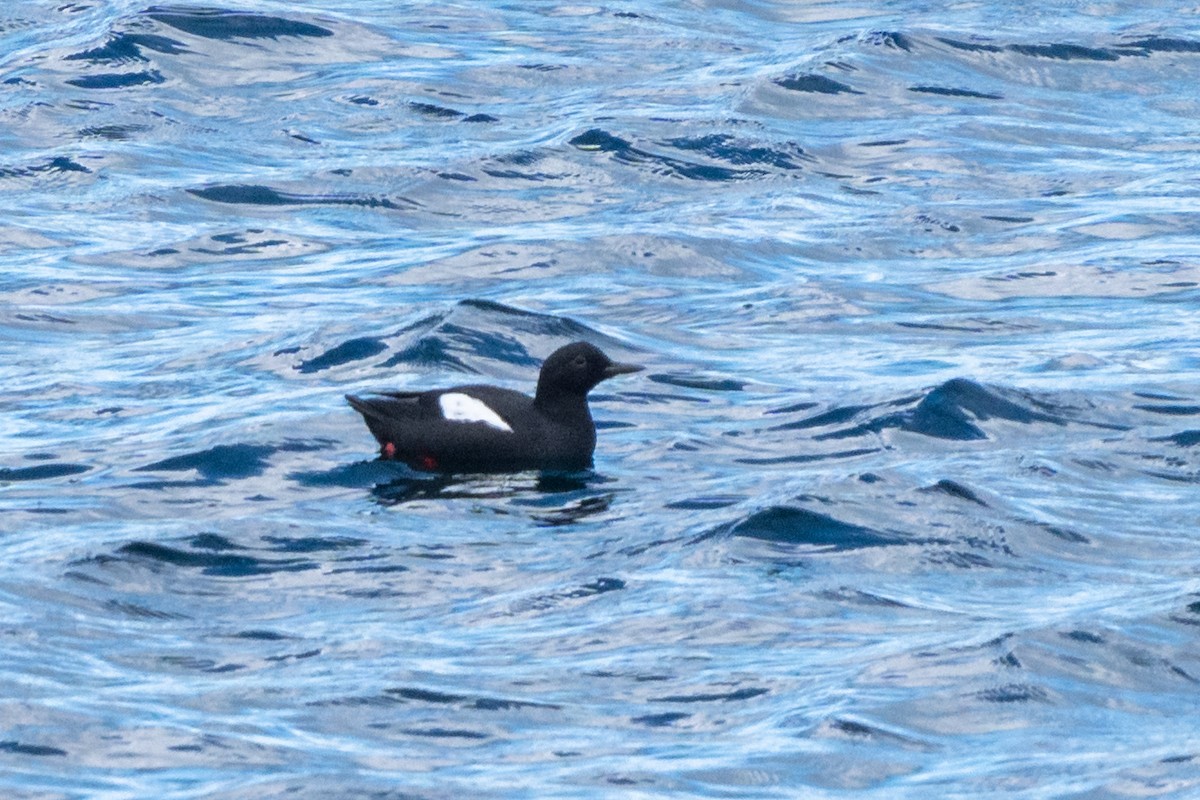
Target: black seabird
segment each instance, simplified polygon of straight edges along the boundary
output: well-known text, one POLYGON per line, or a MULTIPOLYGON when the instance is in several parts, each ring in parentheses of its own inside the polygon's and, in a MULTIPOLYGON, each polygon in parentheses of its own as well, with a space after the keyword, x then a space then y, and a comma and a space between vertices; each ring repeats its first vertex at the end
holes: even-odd
POLYGON ((471 385, 423 391, 384 392, 371 397, 345 396, 352 407, 360 413, 380 445, 381 458, 404 461, 414 469, 430 472, 512 472, 530 470, 575 471, 591 467, 597 434, 587 402, 587 393, 604 379, 641 370, 640 366, 615 362, 590 343, 577 342, 559 348, 543 362, 534 398, 509 389, 484 385, 471 385))

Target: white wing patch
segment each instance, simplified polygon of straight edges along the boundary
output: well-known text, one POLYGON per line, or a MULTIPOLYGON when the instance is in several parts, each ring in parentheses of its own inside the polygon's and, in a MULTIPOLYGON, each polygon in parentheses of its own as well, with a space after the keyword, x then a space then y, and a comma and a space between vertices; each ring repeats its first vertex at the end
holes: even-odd
POLYGON ((444 419, 451 421, 472 422, 481 422, 496 429, 511 433, 512 429, 500 415, 480 400, 463 393, 451 392, 440 395, 439 402, 444 419))

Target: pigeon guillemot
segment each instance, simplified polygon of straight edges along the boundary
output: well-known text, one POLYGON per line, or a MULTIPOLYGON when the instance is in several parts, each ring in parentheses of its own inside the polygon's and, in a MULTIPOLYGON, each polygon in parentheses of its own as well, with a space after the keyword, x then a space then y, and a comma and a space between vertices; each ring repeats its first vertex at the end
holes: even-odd
POLYGON ((590 343, 577 342, 559 348, 542 363, 535 398, 512 390, 486 385, 470 385, 437 390, 381 393, 368 399, 347 394, 348 403, 363 416, 370 431, 380 443, 382 458, 405 461, 410 467, 427 472, 511 472, 529 470, 577 470, 590 468, 597 435, 587 402, 587 393, 598 383, 613 376, 639 371, 640 366, 615 362, 590 343))

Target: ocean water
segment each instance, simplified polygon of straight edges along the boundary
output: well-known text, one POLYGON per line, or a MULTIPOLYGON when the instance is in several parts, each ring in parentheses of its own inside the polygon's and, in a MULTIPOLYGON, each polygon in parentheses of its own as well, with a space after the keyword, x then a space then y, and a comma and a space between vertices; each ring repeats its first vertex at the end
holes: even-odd
POLYGON ((154 7, 122 0, 18 0, 0 9, 0 790, 3 798, 925 797, 1200 797, 1200 9, 1167 3, 688 2, 397 4, 373 0, 154 7), (545 354, 581 337, 647 370, 604 384, 592 397, 600 435, 594 471, 576 475, 424 476, 376 458, 375 445, 343 393, 485 381, 530 390, 545 354))

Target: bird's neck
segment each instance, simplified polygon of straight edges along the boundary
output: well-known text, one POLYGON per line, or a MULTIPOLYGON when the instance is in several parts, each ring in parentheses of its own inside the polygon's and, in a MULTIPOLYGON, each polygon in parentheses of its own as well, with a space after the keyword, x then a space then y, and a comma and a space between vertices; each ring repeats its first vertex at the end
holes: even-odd
POLYGON ((552 419, 563 422, 571 422, 579 420, 592 421, 586 395, 576 394, 559 391, 549 391, 539 386, 534 402, 536 407, 552 419))

